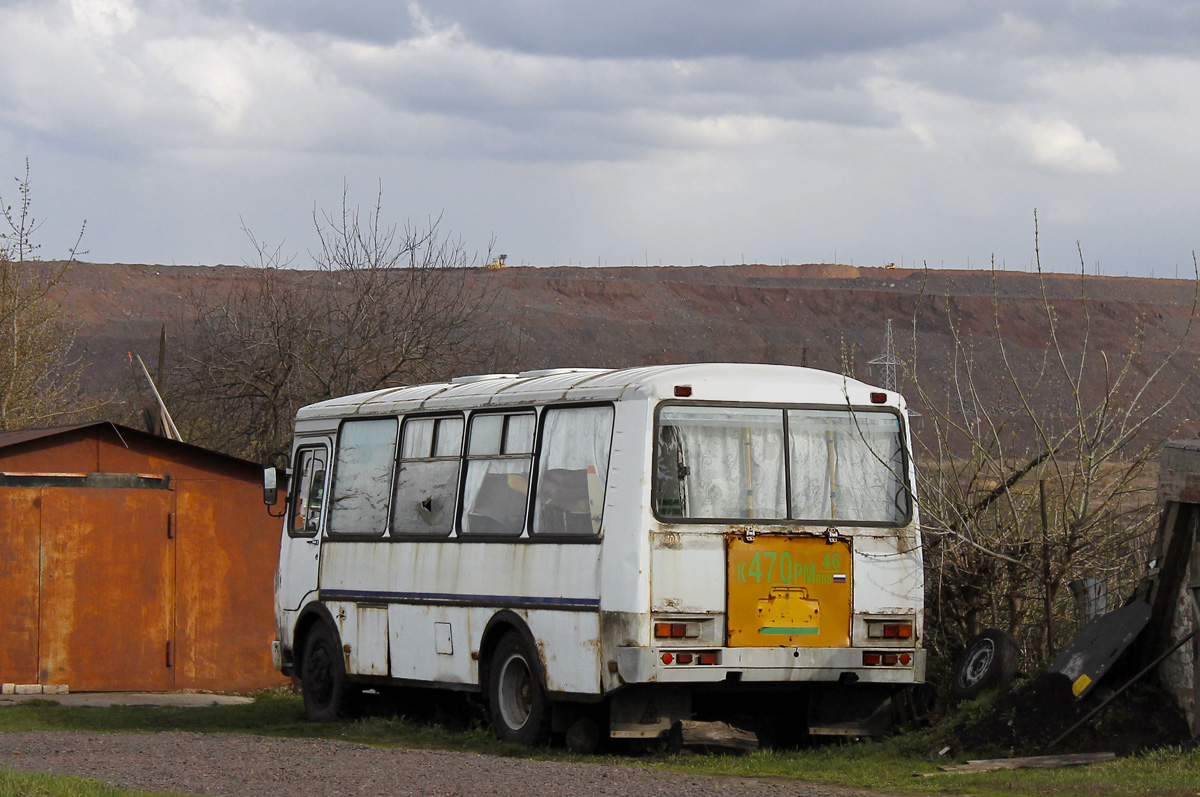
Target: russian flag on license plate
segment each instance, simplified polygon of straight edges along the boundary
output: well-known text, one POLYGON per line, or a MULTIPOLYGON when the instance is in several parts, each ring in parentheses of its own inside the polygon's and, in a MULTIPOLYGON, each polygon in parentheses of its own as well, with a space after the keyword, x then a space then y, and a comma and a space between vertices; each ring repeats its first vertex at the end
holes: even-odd
POLYGON ((846 574, 838 573, 833 575, 833 583, 844 583, 848 580, 846 574))

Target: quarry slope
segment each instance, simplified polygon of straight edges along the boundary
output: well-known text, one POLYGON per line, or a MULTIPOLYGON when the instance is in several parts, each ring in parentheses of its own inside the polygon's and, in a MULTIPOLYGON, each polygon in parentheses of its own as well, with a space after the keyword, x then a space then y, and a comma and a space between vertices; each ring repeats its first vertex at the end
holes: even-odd
MULTIPOLYGON (((1065 352, 1104 352, 1111 371, 1131 349, 1140 348, 1152 357, 1172 349, 1188 329, 1197 288, 1194 281, 1000 271, 921 270, 814 264, 793 266, 472 268, 457 271, 490 301, 490 316, 507 328, 508 356, 498 365, 510 371, 563 366, 622 366, 691 361, 748 361, 804 365, 849 373, 877 384, 884 377, 867 363, 883 351, 886 321, 893 322, 898 353, 938 380, 955 379, 954 335, 964 340, 978 369, 1000 383, 1006 370, 993 345, 998 329, 1009 348, 1009 369, 1036 368, 1050 339, 1046 302, 1052 302, 1059 344, 1065 352)), ((199 292, 220 293, 250 278, 249 268, 78 263, 55 298, 79 328, 75 351, 88 364, 87 387, 95 391, 119 391, 129 371, 126 351, 152 359, 163 324, 171 337, 187 325, 190 313, 186 298, 199 292)), ((1171 384, 1193 379, 1200 335, 1192 332, 1165 377, 1171 384)), ((1189 431, 1199 402, 1190 397, 1175 417, 1189 431)), ((168 365, 183 352, 168 351, 168 365)))

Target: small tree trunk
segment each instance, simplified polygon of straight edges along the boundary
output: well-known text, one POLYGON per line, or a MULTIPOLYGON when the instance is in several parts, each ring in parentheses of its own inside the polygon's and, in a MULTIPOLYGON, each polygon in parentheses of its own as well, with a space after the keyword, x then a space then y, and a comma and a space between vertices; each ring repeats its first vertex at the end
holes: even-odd
POLYGON ((1039 494, 1042 540, 1042 574, 1044 601, 1044 610, 1046 634, 1046 658, 1050 659, 1054 654, 1054 640, 1053 593, 1050 573, 1051 571, 1049 534, 1045 490, 1045 479, 1039 479, 1039 494))

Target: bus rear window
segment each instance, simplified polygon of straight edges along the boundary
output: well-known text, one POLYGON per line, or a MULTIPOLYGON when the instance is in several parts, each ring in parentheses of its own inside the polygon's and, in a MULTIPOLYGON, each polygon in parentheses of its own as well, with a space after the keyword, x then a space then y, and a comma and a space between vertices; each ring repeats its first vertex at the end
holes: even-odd
POLYGON ((658 492, 656 507, 659 515, 688 518, 786 519, 783 410, 760 408, 704 406, 667 406, 660 411, 658 435, 658 454, 655 471, 658 492))
POLYGON ((892 412, 823 408, 783 409, 750 407, 667 405, 659 413, 654 481, 654 507, 660 517, 699 520, 743 520, 747 519, 902 524, 910 514, 900 419, 892 412))

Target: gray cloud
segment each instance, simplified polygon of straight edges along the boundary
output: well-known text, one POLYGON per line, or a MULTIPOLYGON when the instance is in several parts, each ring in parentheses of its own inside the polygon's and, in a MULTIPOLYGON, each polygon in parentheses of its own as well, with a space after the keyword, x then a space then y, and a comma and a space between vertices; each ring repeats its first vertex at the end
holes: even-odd
MULTIPOLYGON (((1200 7, 1171 0, 1147 0, 1135 3, 1118 0, 1075 0, 1058 4, 1035 1, 965 3, 942 0, 897 3, 892 0, 819 0, 799 4, 791 0, 752 0, 738 4, 719 0, 663 0, 651 4, 640 0, 514 0, 442 0, 417 4, 428 18, 440 24, 455 25, 470 39, 490 49, 529 54, 590 58, 683 59, 734 56, 763 60, 798 60, 844 53, 860 53, 954 40, 995 29, 1015 19, 1044 30, 1043 45, 1054 50, 1135 53, 1191 52, 1200 36, 1200 7)), ((203 0, 201 5, 212 12, 290 34, 320 33, 384 45, 408 38, 419 32, 405 6, 390 0, 337 5, 321 0, 203 0)))
POLYGON ((237 261, 244 247, 235 219, 241 214, 270 236, 301 240, 312 202, 336 196, 344 178, 369 187, 381 178, 402 196, 400 217, 445 211, 462 231, 484 238, 494 231, 517 263, 663 258, 677 262, 758 259, 889 261, 909 256, 958 266, 994 251, 1028 254, 1031 208, 1043 209, 1049 252, 1057 224, 1070 242, 1093 235, 1110 251, 1163 262, 1190 250, 1191 175, 1200 167, 1192 142, 1200 106, 1197 10, 1185 2, 952 3, 945 0, 842 2, 548 2, 532 0, 330 4, 324 0, 46 0, 0 1, 0 26, 10 33, 0 57, 0 167, 15 173, 27 153, 51 183, 42 194, 70 194, 69 218, 87 197, 102 207, 89 232, 98 260, 237 261))

